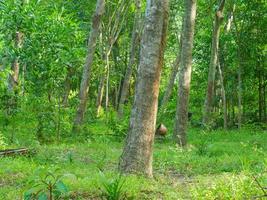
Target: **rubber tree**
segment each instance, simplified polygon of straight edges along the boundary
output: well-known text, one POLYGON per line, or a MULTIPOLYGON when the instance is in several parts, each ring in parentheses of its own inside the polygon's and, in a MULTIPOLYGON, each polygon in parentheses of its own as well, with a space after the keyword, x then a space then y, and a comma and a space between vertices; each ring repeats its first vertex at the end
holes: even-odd
POLYGON ((83 121, 87 103, 89 86, 89 82, 91 74, 93 60, 96 47, 96 45, 97 39, 99 35, 99 31, 101 22, 101 18, 104 12, 105 6, 105 0, 98 0, 97 3, 95 13, 93 16, 92 21, 92 27, 88 43, 88 51, 85 64, 84 67, 82 77, 80 88, 79 99, 79 103, 75 119, 74 118, 73 130, 74 132, 79 131, 79 127, 80 127, 83 121))
POLYGON ((188 109, 189 97, 191 77, 192 67, 192 54, 194 35, 195 24, 196 12, 196 0, 185 0, 184 3, 185 7, 184 22, 184 26, 182 36, 182 43, 181 56, 178 87, 178 92, 176 113, 174 130, 173 135, 175 141, 181 146, 186 146, 186 136, 188 116, 188 109))
POLYGON ((97 111, 96 116, 99 116, 101 110, 105 87, 106 85, 106 90, 105 95, 106 99, 105 103, 106 111, 106 115, 108 111, 109 97, 109 90, 110 62, 110 58, 109 58, 115 43, 117 42, 124 26, 124 22, 126 21, 128 10, 130 5, 130 1, 126 0, 120 0, 118 4, 118 5, 115 6, 115 9, 111 9, 110 7, 107 7, 108 14, 107 12, 106 16, 109 16, 108 17, 103 24, 102 29, 102 37, 103 43, 102 41, 103 51, 103 59, 105 64, 104 69, 104 73, 101 74, 100 83, 99 83, 97 100, 96 105, 97 111))
POLYGON ((168 23, 169 4, 168 0, 147 0, 146 12, 144 26, 144 32, 142 36, 140 54, 140 59, 138 69, 137 82, 135 91, 134 103, 131 114, 129 131, 126 140, 125 146, 119 162, 119 168, 122 173, 137 173, 143 174, 149 177, 152 177, 152 155, 157 113, 160 78, 161 71, 163 64, 164 52, 166 40, 166 35, 168 23))
POLYGON ((218 61, 218 53, 219 43, 220 33, 220 29, 223 19, 223 11, 225 3, 225 0, 221 0, 215 14, 215 17, 213 29, 212 42, 211 55, 209 68, 208 79, 208 83, 206 92, 206 96, 204 105, 203 114, 203 121, 202 121, 204 125, 209 125, 210 123, 210 119, 214 95, 214 88, 215 82, 216 68, 218 61))
POLYGON ((136 56, 138 43, 138 39, 140 34, 141 14, 141 0, 135 0, 136 8, 134 23, 132 34, 131 43, 130 56, 123 82, 118 108, 118 116, 121 118, 123 115, 123 109, 124 105, 128 92, 131 78, 134 64, 135 64, 136 58, 135 60, 136 56))
POLYGON ((171 96, 172 92, 175 82, 178 72, 181 56, 181 51, 182 45, 181 47, 182 42, 181 37, 182 39, 182 35, 180 33, 180 40, 179 51, 178 55, 177 55, 175 60, 172 65, 171 75, 170 73, 170 75, 168 84, 164 93, 164 95, 160 107, 161 105, 160 109, 164 109, 169 100, 171 96))

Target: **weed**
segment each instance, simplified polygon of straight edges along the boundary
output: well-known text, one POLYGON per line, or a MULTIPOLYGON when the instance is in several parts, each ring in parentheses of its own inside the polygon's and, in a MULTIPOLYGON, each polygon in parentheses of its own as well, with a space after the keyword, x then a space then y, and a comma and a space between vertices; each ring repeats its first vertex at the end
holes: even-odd
POLYGON ((56 176, 54 172, 43 170, 42 169, 37 171, 30 181, 31 187, 31 188, 24 193, 24 200, 53 200, 58 199, 64 195, 66 195, 68 191, 69 191, 67 187, 61 180, 61 176, 57 175, 56 176))
POLYGON ((101 181, 102 185, 101 192, 102 190, 103 199, 110 200, 119 200, 126 199, 126 195, 124 189, 125 181, 127 180, 120 175, 119 175, 114 178, 108 179, 101 171, 100 173, 101 181))

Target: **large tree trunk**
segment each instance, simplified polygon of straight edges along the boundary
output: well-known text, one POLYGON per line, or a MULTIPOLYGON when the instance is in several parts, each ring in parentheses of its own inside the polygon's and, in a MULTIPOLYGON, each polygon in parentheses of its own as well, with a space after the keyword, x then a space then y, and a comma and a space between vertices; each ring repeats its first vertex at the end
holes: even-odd
POLYGON ((128 66, 127 64, 126 72, 125 74, 121 92, 118 108, 118 116, 121 118, 123 115, 123 109, 124 105, 128 92, 133 69, 133 65, 135 64, 136 53, 138 42, 138 38, 140 34, 140 30, 141 10, 141 0, 136 0, 136 9, 134 23, 131 42, 130 56, 128 66))
POLYGON ((99 35, 99 31, 101 22, 101 18, 104 12, 105 2, 105 0, 99 0, 97 1, 96 10, 92 20, 92 28, 89 39, 88 46, 88 51, 86 61, 83 72, 82 80, 81 82, 79 99, 80 101, 76 115, 74 122, 73 129, 74 131, 78 131, 80 126, 83 122, 84 114, 86 110, 87 99, 88 97, 89 83, 94 54, 95 52, 97 38, 99 35))
POLYGON ((158 100, 160 76, 163 63, 164 51, 166 40, 166 36, 168 20, 169 3, 168 0, 147 0, 145 23, 144 32, 142 38, 140 55, 142 55, 140 59, 138 70, 138 76, 137 80, 135 98, 130 121, 130 126, 125 145, 119 164, 120 171, 127 173, 140 173, 152 178, 152 153, 156 123, 156 119, 158 104, 158 100))
POLYGON ((184 30, 183 28, 182 41, 181 60, 179 76, 178 94, 177 101, 177 107, 176 114, 174 131, 173 136, 177 143, 181 146, 186 146, 186 135, 188 116, 188 109, 189 97, 191 77, 192 65, 192 52, 193 46, 194 32, 196 13, 196 0, 185 0, 184 30))
POLYGON ((204 106, 203 117, 203 124, 205 125, 209 125, 210 123, 210 119, 212 108, 213 99, 214 93, 214 88, 215 80, 216 68, 218 57, 219 38, 220 34, 220 28, 223 18, 223 12, 225 1, 226 0, 221 0, 218 10, 216 11, 215 18, 213 33, 212 41, 211 58, 210 62, 208 80, 208 84, 206 93, 206 97, 204 106))

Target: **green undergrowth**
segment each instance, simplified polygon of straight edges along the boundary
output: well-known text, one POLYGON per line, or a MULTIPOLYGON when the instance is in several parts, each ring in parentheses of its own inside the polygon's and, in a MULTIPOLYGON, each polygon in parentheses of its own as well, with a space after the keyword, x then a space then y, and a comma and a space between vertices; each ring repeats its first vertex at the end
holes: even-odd
MULTIPOLYGON (((30 156, 0 157, 0 199, 6 200, 23 199, 28 190, 33 191, 33 187, 40 181, 40 170, 44 174, 51 174, 56 177, 60 177, 58 181, 63 192, 54 199, 204 199, 242 199, 260 197, 264 194, 260 186, 267 187, 267 176, 266 172, 267 166, 267 133, 260 130, 254 131, 247 129, 240 131, 217 131, 207 132, 197 129, 190 129, 188 138, 189 144, 187 148, 183 150, 175 146, 170 135, 163 139, 156 139, 154 147, 154 178, 150 179, 140 176, 120 176, 117 171, 117 165, 123 146, 123 137, 111 136, 113 131, 100 121, 89 126, 87 130, 90 134, 83 137, 66 138, 54 143, 42 144, 34 142, 26 147, 35 148, 36 152, 30 156)), ((8 141, 1 141, 1 145, 7 148, 20 146, 9 145, 8 141)), ((5 135, 1 134, 2 140, 4 140, 5 135)))

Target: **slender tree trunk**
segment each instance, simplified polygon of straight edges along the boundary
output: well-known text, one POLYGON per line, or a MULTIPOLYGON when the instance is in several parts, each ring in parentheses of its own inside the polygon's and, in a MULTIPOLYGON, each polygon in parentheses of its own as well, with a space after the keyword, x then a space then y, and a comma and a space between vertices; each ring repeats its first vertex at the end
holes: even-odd
POLYGON ((168 20, 169 4, 168 0, 147 0, 145 23, 145 29, 142 38, 140 55, 141 55, 138 71, 138 76, 137 80, 135 98, 130 121, 130 126, 125 145, 119 164, 120 171, 127 173, 140 173, 152 178, 152 155, 157 113, 160 76, 163 63, 164 52, 166 40, 166 36, 168 20))
POLYGON ((240 131, 242 124, 242 117, 243 113, 242 108, 242 70, 241 65, 239 62, 238 69, 238 128, 240 131))
POLYGON ((240 31, 238 27, 235 19, 235 15, 233 15, 233 20, 236 30, 236 41, 237 45, 238 67, 237 73, 238 77, 237 94, 238 100, 238 129, 241 130, 242 122, 242 117, 243 113, 242 106, 242 58, 243 60, 241 50, 242 49, 241 44, 241 40, 240 31))
POLYGON ((231 109, 232 113, 232 125, 235 125, 236 116, 235 111, 235 103, 233 97, 234 93, 235 95, 235 90, 233 87, 234 91, 232 91, 231 102, 231 107, 232 111, 231 109))
POLYGON ((267 122, 267 109, 266 94, 266 80, 264 80, 265 84, 264 82, 263 95, 264 109, 264 118, 266 124, 267 122))
POLYGON ((96 105, 97 109, 97 114, 96 112, 97 117, 99 117, 102 105, 102 103, 104 92, 105 75, 104 73, 101 77, 100 82, 98 88, 98 93, 96 105))
POLYGON ((119 102, 121 89, 122 83, 122 78, 120 78, 118 87, 116 89, 115 104, 115 108, 118 109, 119 102))
POLYGON ((109 99, 109 78, 110 70, 109 61, 109 57, 107 54, 106 61, 106 70, 107 68, 106 73, 106 97, 105 95, 106 99, 105 103, 106 113, 108 113, 109 99))
POLYGON ((97 105, 97 111, 96 116, 99 117, 102 106, 102 104, 104 93, 105 85, 106 87, 105 100, 105 104, 106 111, 108 111, 109 93, 109 58, 111 50, 112 47, 107 47, 106 50, 104 57, 105 66, 104 68, 104 72, 102 76, 100 81, 98 90, 97 105), (105 84, 106 81, 106 86, 105 84))
MULTIPOLYGON (((19 88, 17 88, 19 84, 19 73, 20 69, 19 56, 17 55, 14 60, 11 66, 11 70, 12 74, 10 74, 9 79, 9 81, 8 88, 10 92, 14 92, 19 88)), ((17 31, 16 33, 15 46, 17 49, 21 49, 22 48, 23 34, 21 32, 17 31)))
POLYGON ((25 96, 25 92, 26 82, 26 71, 27 69, 26 64, 24 64, 22 70, 22 95, 25 96))
POLYGON ((101 18, 104 12, 105 2, 104 0, 99 0, 97 1, 96 10, 92 20, 92 27, 91 32, 89 38, 88 47, 88 51, 86 61, 83 72, 82 80, 81 82, 79 99, 80 101, 74 122, 73 129, 74 132, 79 130, 79 128, 83 122, 84 114, 86 110, 87 98, 88 98, 89 82, 91 74, 91 70, 95 51, 97 38, 99 35, 99 31, 101 22, 101 18))
POLYGON ((117 109, 118 103, 118 95, 119 91, 118 93, 120 85, 120 83, 118 87, 115 86, 114 91, 114 96, 113 97, 114 101, 113 102, 115 103, 113 104, 115 109, 117 109))
POLYGON ((263 95, 262 90, 262 80, 260 67, 258 67, 258 105, 259 113, 258 111, 259 115, 259 122, 260 122, 264 121, 262 120, 263 118, 263 102, 262 93, 263 95))
MULTIPOLYGON (((176 58, 173 64, 171 73, 167 88, 166 88, 161 105, 161 109, 165 109, 164 108, 168 102, 171 96, 172 91, 174 86, 176 77, 178 72, 180 60, 181 58, 182 41, 182 34, 180 34, 180 45, 179 53, 176 58)), ((182 30, 183 32, 183 29, 182 30)))
POLYGON ((118 109, 118 116, 121 118, 123 115, 123 109, 124 105, 128 92, 133 69, 133 65, 135 64, 136 60, 136 51, 138 43, 138 38, 140 34, 140 30, 139 30, 141 22, 140 23, 141 17, 141 0, 136 0, 136 6, 135 19, 133 28, 131 45, 129 62, 126 69, 126 73, 125 74, 121 92, 118 109))
POLYGON ((227 34, 230 30, 233 22, 233 13, 235 10, 235 4, 234 4, 231 9, 229 13, 228 14, 227 21, 224 28, 224 29, 227 34))
POLYGON ((105 79, 107 82, 106 89, 106 107, 107 109, 108 97, 108 76, 107 76, 109 72, 109 57, 112 50, 113 46, 116 42, 117 41, 122 29, 124 23, 123 23, 126 17, 127 10, 130 4, 130 1, 123 0, 118 6, 114 13, 112 13, 112 17, 110 17, 110 21, 109 21, 107 26, 103 26, 104 30, 102 30, 102 34, 106 35, 105 36, 106 42, 105 40, 106 47, 104 50, 105 52, 104 57, 105 61, 105 65, 103 77, 101 79, 98 91, 97 106, 97 116, 99 116, 101 108, 103 98, 103 94, 105 85, 105 79))
POLYGON ((227 129, 227 109, 226 98, 224 85, 224 81, 222 72, 221 67, 219 61, 218 63, 218 70, 220 79, 221 91, 222 100, 223 108, 224 124, 224 129, 227 129))
POLYGON ((64 85, 65 90, 64 88, 64 91, 63 102, 62 102, 64 107, 66 107, 68 105, 68 101, 71 88, 71 79, 73 75, 74 71, 73 67, 72 66, 68 66, 67 73, 64 85))
MULTIPOLYGON (((114 46, 112 50, 112 56, 114 63, 114 68, 112 73, 119 71, 120 71, 120 60, 119 60, 122 55, 120 53, 120 47, 118 43, 119 42, 115 42, 114 46)), ((119 93, 121 85, 121 76, 119 76, 119 81, 116 82, 116 84, 112 90, 113 90, 112 95, 112 101, 114 109, 118 110, 119 93)))
POLYGON ((210 123, 210 119, 214 94, 214 88, 215 80, 216 68, 218 57, 219 40, 220 34, 220 28, 223 18, 223 12, 225 1, 226 0, 221 0, 218 10, 216 11, 214 24, 212 41, 211 58, 210 62, 208 80, 208 84, 206 93, 206 97, 204 106, 203 115, 203 124, 205 125, 209 125, 210 123))
POLYGON ((178 90, 176 114, 174 130, 173 135, 176 142, 181 146, 185 146, 187 142, 186 140, 186 136, 188 116, 188 109, 189 97, 191 77, 192 65, 192 55, 194 35, 195 24, 196 12, 196 0, 184 0, 185 5, 184 26, 182 37, 182 45, 181 60, 179 76, 178 90))

